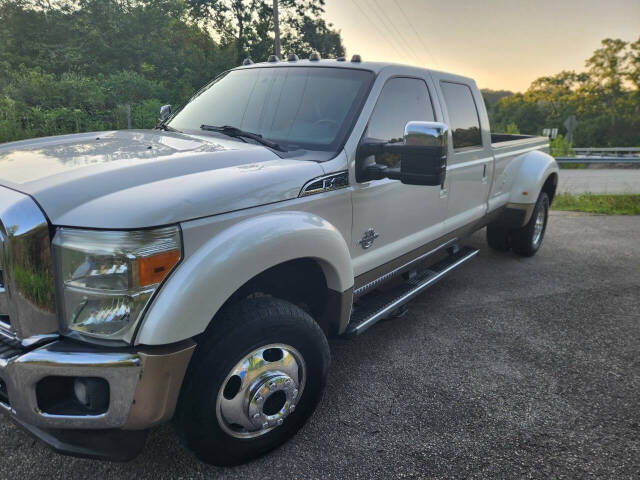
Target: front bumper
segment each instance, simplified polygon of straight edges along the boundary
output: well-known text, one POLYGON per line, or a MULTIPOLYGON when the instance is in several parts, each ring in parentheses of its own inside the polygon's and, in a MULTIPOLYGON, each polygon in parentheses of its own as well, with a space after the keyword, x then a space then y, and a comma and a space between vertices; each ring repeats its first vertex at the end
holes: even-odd
MULTIPOLYGON (((186 369, 196 344, 189 340, 173 346, 133 349, 107 349, 60 339, 36 348, 23 348, 20 342, 1 337, 0 345, 0 409, 33 434, 58 451, 75 455, 122 459, 115 455, 107 455, 108 448, 96 448, 94 454, 63 446, 76 444, 86 446, 92 443, 88 438, 95 438, 93 443, 104 446, 122 442, 121 430, 141 431, 170 419, 173 415, 186 369), (42 410, 42 391, 38 392, 38 384, 47 378, 51 385, 51 376, 55 385, 56 379, 67 377, 94 378, 102 379, 108 383, 108 405, 99 413, 93 414, 89 412, 51 413, 42 410)), ((139 433, 129 432, 131 438, 141 438, 139 433)))

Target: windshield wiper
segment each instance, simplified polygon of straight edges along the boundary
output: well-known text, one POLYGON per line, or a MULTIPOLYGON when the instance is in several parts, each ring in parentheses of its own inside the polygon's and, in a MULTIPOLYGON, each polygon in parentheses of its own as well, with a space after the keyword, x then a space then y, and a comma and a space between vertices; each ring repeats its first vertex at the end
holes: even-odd
POLYGON ((235 127, 226 125, 224 126, 213 126, 204 124, 200 126, 201 130, 217 132, 231 137, 242 138, 249 138, 263 145, 279 151, 283 151, 279 144, 265 139, 260 134, 244 131, 235 127))

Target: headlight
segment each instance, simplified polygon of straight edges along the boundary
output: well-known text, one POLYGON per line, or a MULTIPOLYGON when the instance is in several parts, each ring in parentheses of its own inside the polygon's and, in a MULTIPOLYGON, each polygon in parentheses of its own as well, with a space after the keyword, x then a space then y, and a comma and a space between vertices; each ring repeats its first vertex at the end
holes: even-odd
POLYGON ((182 254, 179 228, 175 226, 151 230, 137 231, 96 231, 65 228, 58 229, 53 241, 57 274, 62 296, 62 315, 67 328, 89 336, 111 339, 123 339, 140 318, 153 294, 163 280, 179 262, 182 254))

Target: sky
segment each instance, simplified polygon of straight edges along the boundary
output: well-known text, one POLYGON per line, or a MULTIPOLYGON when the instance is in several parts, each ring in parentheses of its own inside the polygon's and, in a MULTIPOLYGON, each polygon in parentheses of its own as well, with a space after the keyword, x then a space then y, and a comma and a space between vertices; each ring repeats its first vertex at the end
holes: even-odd
POLYGON ((481 88, 504 89, 524 92, 535 78, 568 70, 582 71, 586 60, 599 45, 601 40, 608 37, 630 41, 640 38, 640 0, 437 0, 326 0, 326 19, 341 33, 348 55, 360 54, 364 60, 406 63, 456 73, 473 77, 481 88))

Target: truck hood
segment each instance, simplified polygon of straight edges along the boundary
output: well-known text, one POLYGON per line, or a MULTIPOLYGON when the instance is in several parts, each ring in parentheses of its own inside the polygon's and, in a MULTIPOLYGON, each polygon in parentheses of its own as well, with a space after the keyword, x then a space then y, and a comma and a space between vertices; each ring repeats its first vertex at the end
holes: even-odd
POLYGON ((0 185, 31 195, 40 205, 54 225, 100 228, 137 228, 169 224, 285 200, 297 197, 305 182, 324 173, 317 162, 284 159, 262 146, 214 136, 195 136, 171 132, 143 130, 126 130, 57 136, 9 143, 0 145, 0 185))

